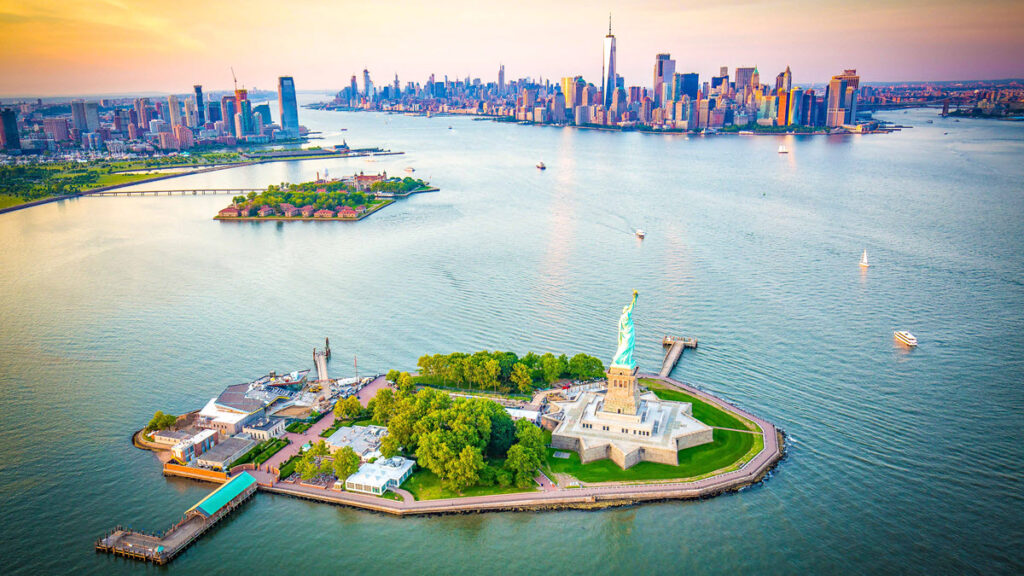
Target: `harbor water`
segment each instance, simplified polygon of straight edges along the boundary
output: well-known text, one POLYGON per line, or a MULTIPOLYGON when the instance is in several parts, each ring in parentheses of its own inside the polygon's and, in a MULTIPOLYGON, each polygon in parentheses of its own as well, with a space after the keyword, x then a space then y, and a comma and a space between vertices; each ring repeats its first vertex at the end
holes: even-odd
POLYGON ((301 110, 302 123, 322 133, 319 145, 382 146, 405 155, 263 164, 139 185, 138 189, 255 187, 363 172, 425 178, 442 191, 403 199, 361 222, 232 223, 211 220, 229 196, 80 198, 0 215, 0 554, 5 574, 277 573, 430 574, 530 573, 621 574, 1020 573, 1024 566, 1024 390, 1024 123, 942 119, 932 109, 879 115, 915 127, 888 135, 805 137, 651 135, 528 126, 451 118, 301 110), (92 542, 115 524, 162 531, 214 487, 162 476, 155 455, 133 448, 129 437, 159 409, 176 414, 200 407, 225 387, 266 373, 312 367, 312 348, 331 337, 331 376, 363 374, 414 368, 419 355, 480 349, 594 354, 609 361, 616 347, 616 318, 636 288, 637 365, 656 373, 664 334, 699 338, 700 348, 686 351, 672 376, 707 389, 787 431, 788 456, 763 484, 706 501, 657 503, 609 510, 398 518, 261 493, 165 568, 93 553, 92 542), (893 342, 894 329, 914 333, 921 344, 910 351, 893 342), (857 266, 865 249, 872 267, 857 266))

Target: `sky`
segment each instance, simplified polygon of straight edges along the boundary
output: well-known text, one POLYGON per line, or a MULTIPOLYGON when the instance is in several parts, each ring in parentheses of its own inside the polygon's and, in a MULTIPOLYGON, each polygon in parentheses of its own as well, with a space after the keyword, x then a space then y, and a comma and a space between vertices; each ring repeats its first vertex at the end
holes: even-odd
POLYGON ((677 72, 699 72, 702 80, 717 73, 720 66, 758 66, 763 83, 790 65, 795 84, 820 83, 847 68, 856 68, 865 82, 995 79, 1024 76, 1024 0, 860 0, 639 0, 631 1, 521 0, 501 4, 468 0, 251 0, 245 1, 197 0, 162 2, 147 0, 0 0, 0 95, 43 96, 145 92, 188 92, 194 83, 215 90, 231 88, 231 66, 246 88, 276 89, 277 76, 292 75, 299 90, 340 89, 366 66, 378 86, 394 80, 424 82, 430 73, 495 82, 499 63, 506 66, 506 78, 557 78, 578 75, 599 85, 602 45, 611 12, 617 44, 618 68, 627 85, 650 85, 655 54, 668 51, 677 62, 677 72))

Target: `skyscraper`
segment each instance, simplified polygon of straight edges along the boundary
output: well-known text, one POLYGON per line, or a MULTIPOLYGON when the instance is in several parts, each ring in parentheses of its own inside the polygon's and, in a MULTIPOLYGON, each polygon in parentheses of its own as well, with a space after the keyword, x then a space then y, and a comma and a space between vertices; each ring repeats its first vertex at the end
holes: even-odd
POLYGON ((84 132, 88 131, 85 108, 85 102, 80 100, 72 102, 71 108, 72 116, 72 128, 80 132, 84 132))
POLYGON ((140 98, 135 100, 134 105, 136 116, 136 125, 140 128, 148 128, 148 124, 150 119, 148 111, 148 105, 149 103, 147 98, 140 98))
POLYGON ((790 92, 789 102, 790 110, 788 121, 789 125, 803 125, 808 123, 805 121, 804 100, 804 91, 799 87, 795 87, 790 92))
POLYGON ((665 53, 656 55, 656 61, 654 67, 654 77, 653 81, 654 95, 654 102, 656 107, 662 107, 666 100, 672 100, 672 82, 674 78, 675 70, 675 61, 671 59, 670 54, 665 53), (668 89, 668 98, 664 98, 668 89))
POLYGON ((94 132, 98 130, 100 125, 98 111, 98 102, 88 102, 84 104, 86 125, 86 129, 91 132, 94 132))
POLYGON ((697 100, 699 89, 699 77, 698 73, 684 73, 682 76, 682 94, 688 96, 692 99, 697 100))
POLYGON ((505 68, 503 64, 500 64, 498 74, 498 94, 503 96, 505 89, 505 68))
POLYGON ((297 104, 293 77, 279 77, 278 91, 280 114, 280 118, 282 130, 290 137, 294 138, 299 136, 299 130, 297 104))
POLYGON ((7 150, 21 150, 19 131, 17 121, 17 114, 15 110, 7 108, 0 111, 0 137, 2 141, 3 148, 7 150))
POLYGON ((617 77, 616 70, 616 46, 615 37, 612 33, 611 26, 611 15, 609 15, 609 27, 608 34, 605 38, 604 44, 602 74, 602 100, 606 109, 611 107, 616 87, 616 81, 617 77))
POLYGON ((168 119, 172 128, 175 126, 181 125, 181 112, 178 100, 176 95, 172 94, 168 96, 168 101, 169 115, 168 119))
POLYGON ((776 126, 786 126, 790 124, 790 93, 785 90, 779 90, 777 94, 777 117, 776 126))
POLYGON ((792 84, 792 76, 791 71, 789 66, 787 66, 786 70, 778 75, 776 79, 776 89, 777 91, 781 90, 790 91, 792 84))
POLYGON ((225 128, 225 132, 229 134, 235 135, 235 125, 236 101, 234 97, 230 95, 226 95, 222 97, 221 104, 221 113, 225 128))
POLYGON ((206 122, 204 99, 201 85, 194 85, 195 101, 198 114, 198 124, 202 127, 206 122))
POLYGON ((845 124, 846 111, 844 103, 847 87, 846 79, 841 76, 833 76, 827 88, 826 95, 826 126, 831 127, 837 127, 845 124))
POLYGON ((747 68, 739 67, 735 69, 735 92, 738 94, 743 94, 747 88, 753 89, 752 82, 755 68, 747 68))
POLYGON ((363 69, 364 97, 369 100, 373 100, 373 86, 368 69, 363 69))

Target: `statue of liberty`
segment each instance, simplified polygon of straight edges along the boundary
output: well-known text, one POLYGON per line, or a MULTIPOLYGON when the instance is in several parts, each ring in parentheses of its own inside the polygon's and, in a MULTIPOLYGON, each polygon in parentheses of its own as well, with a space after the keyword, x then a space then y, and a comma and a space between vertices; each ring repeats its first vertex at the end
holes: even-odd
POLYGON ((624 307, 619 321, 618 342, 618 347, 611 366, 625 367, 631 370, 636 367, 633 356, 635 342, 635 330, 632 317, 632 313, 639 293, 634 289, 631 303, 624 307))

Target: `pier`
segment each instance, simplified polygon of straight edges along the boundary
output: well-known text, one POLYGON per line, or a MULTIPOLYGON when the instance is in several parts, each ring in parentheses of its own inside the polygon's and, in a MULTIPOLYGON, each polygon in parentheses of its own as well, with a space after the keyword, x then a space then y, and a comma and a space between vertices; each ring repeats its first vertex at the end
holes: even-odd
POLYGON ((663 337, 662 343, 663 347, 669 348, 663 361, 663 364, 659 376, 663 378, 668 377, 677 364, 682 355, 683 350, 687 348, 697 349, 698 342, 696 338, 666 336, 663 337))
POLYGON ((257 490, 256 480, 247 473, 243 472, 218 488, 187 511, 180 521, 162 534, 150 533, 123 527, 115 528, 96 541, 95 548, 98 552, 103 552, 160 565, 168 563, 220 520, 229 514, 252 496, 257 490))
POLYGON ((112 190, 88 193, 88 195, 95 197, 100 196, 140 196, 151 195, 155 196, 162 195, 217 195, 221 194, 232 195, 244 195, 252 192, 261 193, 266 190, 262 188, 192 188, 190 189, 137 190, 112 190))

